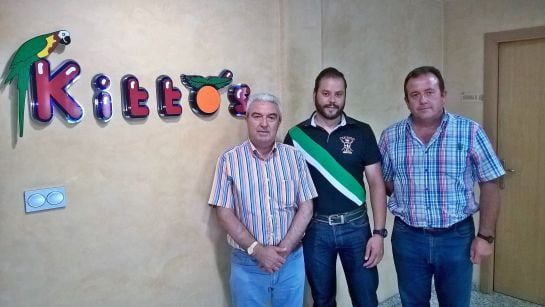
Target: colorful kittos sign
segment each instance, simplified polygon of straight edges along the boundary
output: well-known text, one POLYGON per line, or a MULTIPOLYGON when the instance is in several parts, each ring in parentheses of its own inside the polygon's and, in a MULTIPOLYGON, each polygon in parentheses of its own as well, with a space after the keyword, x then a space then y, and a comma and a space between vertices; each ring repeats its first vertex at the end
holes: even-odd
MULTIPOLYGON (((81 69, 78 63, 72 60, 66 60, 55 69, 51 69, 49 61, 46 59, 59 44, 68 45, 71 41, 69 31, 63 30, 37 36, 25 42, 15 53, 9 65, 9 70, 3 83, 8 84, 17 78, 19 136, 23 137, 24 121, 24 112, 27 93, 30 82, 31 88, 31 98, 30 107, 32 119, 46 123, 52 121, 54 106, 62 113, 68 123, 78 123, 83 119, 85 111, 81 104, 67 91, 77 80, 81 73, 81 69)), ((200 116, 210 116, 217 112, 220 107, 221 97, 219 91, 228 85, 227 96, 229 103, 228 110, 232 116, 240 118, 245 115, 247 99, 250 93, 250 87, 242 83, 231 85, 233 78, 233 73, 227 69, 223 69, 218 76, 180 75, 181 82, 189 91, 189 106, 194 113, 200 116)), ((121 79, 121 100, 123 116, 128 119, 147 118, 150 110, 147 102, 150 96, 147 90, 141 86, 137 77, 128 73, 121 79)), ((182 94, 169 76, 161 75, 156 80, 157 112, 162 117, 172 117, 181 116, 182 110, 180 103, 182 94)), ((105 122, 109 122, 113 115, 113 104, 112 97, 109 91, 111 84, 110 78, 104 74, 98 74, 93 77, 91 85, 94 91, 93 100, 93 113, 96 119, 105 122)))

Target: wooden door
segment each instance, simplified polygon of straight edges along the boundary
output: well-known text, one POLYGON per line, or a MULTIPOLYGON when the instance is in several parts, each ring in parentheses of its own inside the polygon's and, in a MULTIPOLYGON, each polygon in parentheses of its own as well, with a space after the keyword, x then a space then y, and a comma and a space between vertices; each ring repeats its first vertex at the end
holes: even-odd
POLYGON ((498 71, 497 140, 498 154, 505 162, 506 174, 500 194, 502 206, 497 228, 494 261, 494 291, 540 304, 545 304, 545 38, 500 43, 498 49, 498 71))

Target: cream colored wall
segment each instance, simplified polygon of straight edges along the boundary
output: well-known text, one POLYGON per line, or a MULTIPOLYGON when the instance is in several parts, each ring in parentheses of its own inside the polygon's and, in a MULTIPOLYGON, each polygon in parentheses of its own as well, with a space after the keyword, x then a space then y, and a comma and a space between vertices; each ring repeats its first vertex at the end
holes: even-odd
MULTIPOLYGON (((482 123, 483 117, 483 103, 462 102, 461 93, 465 92, 483 94, 484 56, 484 33, 518 29, 545 25, 545 1, 539 0, 481 0, 477 1, 471 0, 449 0, 444 3, 445 43, 445 68, 444 72, 447 90, 447 109, 453 112, 462 114, 482 123)), ((480 266, 474 266, 474 282, 478 283, 480 266)))
MULTIPOLYGON (((347 114, 370 124, 378 140, 382 130, 392 123, 408 116, 408 111, 403 100, 403 81, 406 75, 412 68, 422 65, 435 65, 441 67, 443 52, 442 7, 441 2, 431 0, 411 1, 375 1, 323 1, 322 50, 323 55, 322 67, 334 66, 344 72, 348 84, 346 110, 347 114)), ((385 258, 379 265, 380 286, 378 292, 379 302, 397 293, 397 281, 392 257, 390 235, 385 242, 385 258)), ((343 294, 338 298, 339 306, 351 306, 342 271, 339 267, 338 274, 339 292, 343 294)), ((387 229, 392 230, 393 217, 388 213, 387 229)), ((302 117, 311 115, 309 111, 302 117)), ((315 75, 320 71, 316 69, 315 75)))
MULTIPOLYGON (((334 65, 345 73, 349 83, 346 113, 373 125, 377 138, 384 127, 407 114, 402 98, 402 82, 406 73, 416 66, 430 64, 443 67, 443 3, 433 0, 391 1, 323 1, 313 0, 291 1, 209 1, 169 0, 153 4, 148 1, 67 1, 5 0, 0 15, 0 66, 4 67, 16 48, 35 35, 64 28, 72 33, 72 42, 61 54, 55 53, 48 58, 54 68, 64 59, 77 60, 82 70, 80 78, 69 90, 85 108, 86 116, 80 124, 68 125, 58 115, 46 126, 38 124, 25 115, 25 137, 16 139, 13 91, 8 88, 1 90, 0 135, 0 273, 0 306, 228 306, 228 250, 223 233, 206 204, 216 158, 226 146, 236 144, 246 138, 244 122, 231 117, 225 106, 211 119, 202 119, 191 112, 187 104, 188 93, 179 80, 180 73, 214 75, 226 67, 234 72, 234 82, 250 83, 253 91, 268 91, 278 94, 284 102, 284 120, 280 133, 281 137, 289 127, 309 116, 313 108, 312 93, 314 77, 323 67, 334 65), (119 81, 127 72, 136 75, 149 93, 150 117, 144 121, 127 121, 121 116, 119 81), (66 209, 25 215, 22 196, 24 189, 65 185, 68 200, 66 209), (184 114, 177 120, 163 120, 156 114, 155 77, 168 74, 183 93, 184 114), (93 118, 91 79, 97 72, 111 76, 115 117, 106 125, 101 125, 93 118)), ((385 258, 379 267, 380 276, 379 299, 383 300, 397 292, 390 245, 387 239, 385 258)), ((340 271, 339 306, 350 304, 340 271)), ((387 225, 391 231, 391 216, 387 225)))
POLYGON ((457 112, 481 122, 483 117, 483 108, 482 103, 461 103, 461 93, 466 92, 483 94, 484 56, 484 33, 495 32, 545 25, 545 0, 519 0, 515 1, 509 0, 446 0, 444 12, 445 34, 445 72, 448 92, 447 99, 448 109, 457 112))
POLYGON ((231 117, 224 104, 216 116, 209 119, 199 118, 190 111, 187 102, 188 92, 180 83, 179 74, 217 75, 224 67, 234 71, 234 81, 250 84, 253 90, 281 93, 280 3, 265 1, 95 1, 14 1, 3 1, 0 13, 0 64, 2 68, 15 50, 25 41, 35 35, 65 28, 71 32, 72 42, 61 54, 54 53, 49 58, 53 68, 65 59, 73 59, 81 65, 81 77, 69 90, 85 108, 86 116, 78 125, 67 125, 58 116, 46 127, 30 121, 27 109, 24 138, 15 140, 11 112, 13 105, 7 88, 1 94, 0 155, 0 306, 227 306, 227 279, 228 251, 223 231, 219 229, 207 203, 216 158, 226 146, 238 143, 246 137, 244 122, 231 117), (149 93, 150 117, 144 121, 127 121, 121 116, 119 81, 125 73, 134 73, 149 93), (155 78, 162 74, 168 74, 183 94, 184 112, 179 120, 161 120, 156 111, 155 78), (67 209, 31 214, 24 214, 23 191, 28 188, 65 185, 67 209), (104 73, 111 77, 115 116, 105 127, 99 125, 93 117, 91 79, 96 73, 104 73))

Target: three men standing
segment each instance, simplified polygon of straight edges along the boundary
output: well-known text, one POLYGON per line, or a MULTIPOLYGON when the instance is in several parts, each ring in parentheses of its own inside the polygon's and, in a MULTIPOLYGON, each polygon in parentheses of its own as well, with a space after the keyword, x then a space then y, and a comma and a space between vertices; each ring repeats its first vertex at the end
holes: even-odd
POLYGON ((336 262, 339 255, 344 270, 353 306, 377 306, 378 271, 376 267, 383 257, 386 213, 386 193, 391 196, 387 204, 395 218, 392 239, 392 247, 402 306, 429 306, 433 278, 440 306, 469 306, 473 265, 491 254, 499 208, 498 180, 505 172, 482 128, 474 121, 445 111, 446 91, 441 73, 435 67, 423 66, 410 71, 404 82, 405 101, 410 112, 409 117, 383 130, 378 147, 371 127, 344 114, 347 84, 343 74, 334 68, 326 68, 317 76, 313 93, 316 110, 309 119, 290 129, 284 141, 297 149, 274 142, 281 117, 277 99, 273 95, 264 94, 250 97, 247 108, 248 141, 223 153, 218 160, 209 204, 217 208, 219 221, 228 233, 228 241, 233 246, 230 281, 234 306, 263 306, 268 299, 275 306, 301 306, 303 301, 304 265, 315 306, 336 306, 336 262), (371 231, 366 205, 364 174, 368 182, 374 227, 371 231), (476 237, 472 215, 480 210, 479 230, 476 237), (475 201, 474 187, 477 182, 480 188, 480 202, 475 201), (302 250, 298 245, 302 238, 304 249, 304 264, 302 250))

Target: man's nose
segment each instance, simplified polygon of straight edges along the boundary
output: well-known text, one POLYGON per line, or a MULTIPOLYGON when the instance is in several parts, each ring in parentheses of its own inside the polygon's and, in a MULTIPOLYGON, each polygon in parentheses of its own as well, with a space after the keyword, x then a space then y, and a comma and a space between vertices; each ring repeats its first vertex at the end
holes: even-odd
POLYGON ((419 101, 420 103, 424 103, 428 102, 428 96, 427 98, 425 94, 421 94, 420 96, 419 94, 419 101))

